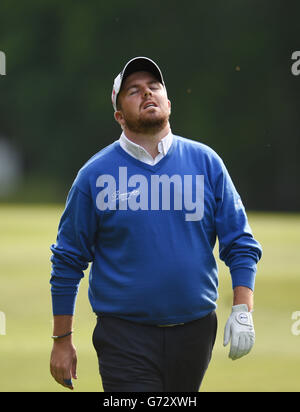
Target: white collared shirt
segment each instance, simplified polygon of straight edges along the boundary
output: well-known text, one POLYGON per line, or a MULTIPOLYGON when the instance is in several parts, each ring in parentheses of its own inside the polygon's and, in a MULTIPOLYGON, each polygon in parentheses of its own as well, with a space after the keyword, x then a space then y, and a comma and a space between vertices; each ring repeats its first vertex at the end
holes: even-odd
POLYGON ((130 155, 139 160, 145 163, 150 165, 154 165, 158 163, 167 153, 171 146, 173 141, 173 135, 171 131, 158 143, 158 148, 159 154, 154 158, 141 146, 135 143, 127 138, 123 131, 121 135, 119 140, 121 148, 124 150, 130 155))

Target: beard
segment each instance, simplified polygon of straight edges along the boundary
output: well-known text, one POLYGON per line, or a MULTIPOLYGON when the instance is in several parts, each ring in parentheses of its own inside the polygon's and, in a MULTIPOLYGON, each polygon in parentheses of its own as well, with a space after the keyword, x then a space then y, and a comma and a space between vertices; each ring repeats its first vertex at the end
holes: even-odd
POLYGON ((126 123, 126 128, 135 133, 142 134, 155 134, 165 128, 168 123, 170 115, 165 113, 158 116, 151 116, 151 114, 147 114, 146 116, 140 116, 134 119, 127 116, 123 112, 124 119, 126 123))

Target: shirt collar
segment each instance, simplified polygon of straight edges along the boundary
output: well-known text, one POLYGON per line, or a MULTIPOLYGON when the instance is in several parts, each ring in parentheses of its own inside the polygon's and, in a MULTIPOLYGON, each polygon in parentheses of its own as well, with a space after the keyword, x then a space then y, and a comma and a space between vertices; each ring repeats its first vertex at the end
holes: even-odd
MULTIPOLYGON (((141 146, 135 143, 127 138, 124 132, 123 131, 119 139, 121 147, 126 151, 126 152, 130 154, 134 157, 140 160, 141 160, 146 156, 150 156, 152 159, 152 156, 141 146)), ((173 135, 171 131, 158 143, 158 150, 160 154, 160 155, 165 156, 170 148, 172 144, 173 140, 173 135)))

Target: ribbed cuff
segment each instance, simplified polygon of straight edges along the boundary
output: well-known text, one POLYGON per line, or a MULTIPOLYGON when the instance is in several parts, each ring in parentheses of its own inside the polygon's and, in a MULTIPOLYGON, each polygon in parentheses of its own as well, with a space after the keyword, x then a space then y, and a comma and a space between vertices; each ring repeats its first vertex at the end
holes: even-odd
POLYGON ((53 295, 52 293, 52 307, 53 315, 73 315, 75 311, 75 304, 77 295, 53 295))
POLYGON ((250 288, 254 292, 256 271, 252 269, 246 268, 237 268, 232 270, 231 271, 232 284, 232 288, 239 286, 244 286, 250 288))

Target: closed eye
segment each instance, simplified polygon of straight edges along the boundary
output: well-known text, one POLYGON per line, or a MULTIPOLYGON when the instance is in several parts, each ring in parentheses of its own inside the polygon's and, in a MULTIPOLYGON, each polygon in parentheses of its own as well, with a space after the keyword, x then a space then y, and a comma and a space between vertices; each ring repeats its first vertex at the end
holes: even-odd
MULTIPOLYGON (((139 92, 140 88, 138 85, 131 85, 127 90, 128 95, 130 96, 135 94, 139 92)), ((152 91, 156 91, 160 89, 160 83, 156 81, 152 81, 148 83, 148 86, 152 91)))
POLYGON ((133 89, 133 87, 129 89, 128 92, 129 95, 132 95, 138 92, 138 90, 135 86, 133 89))

